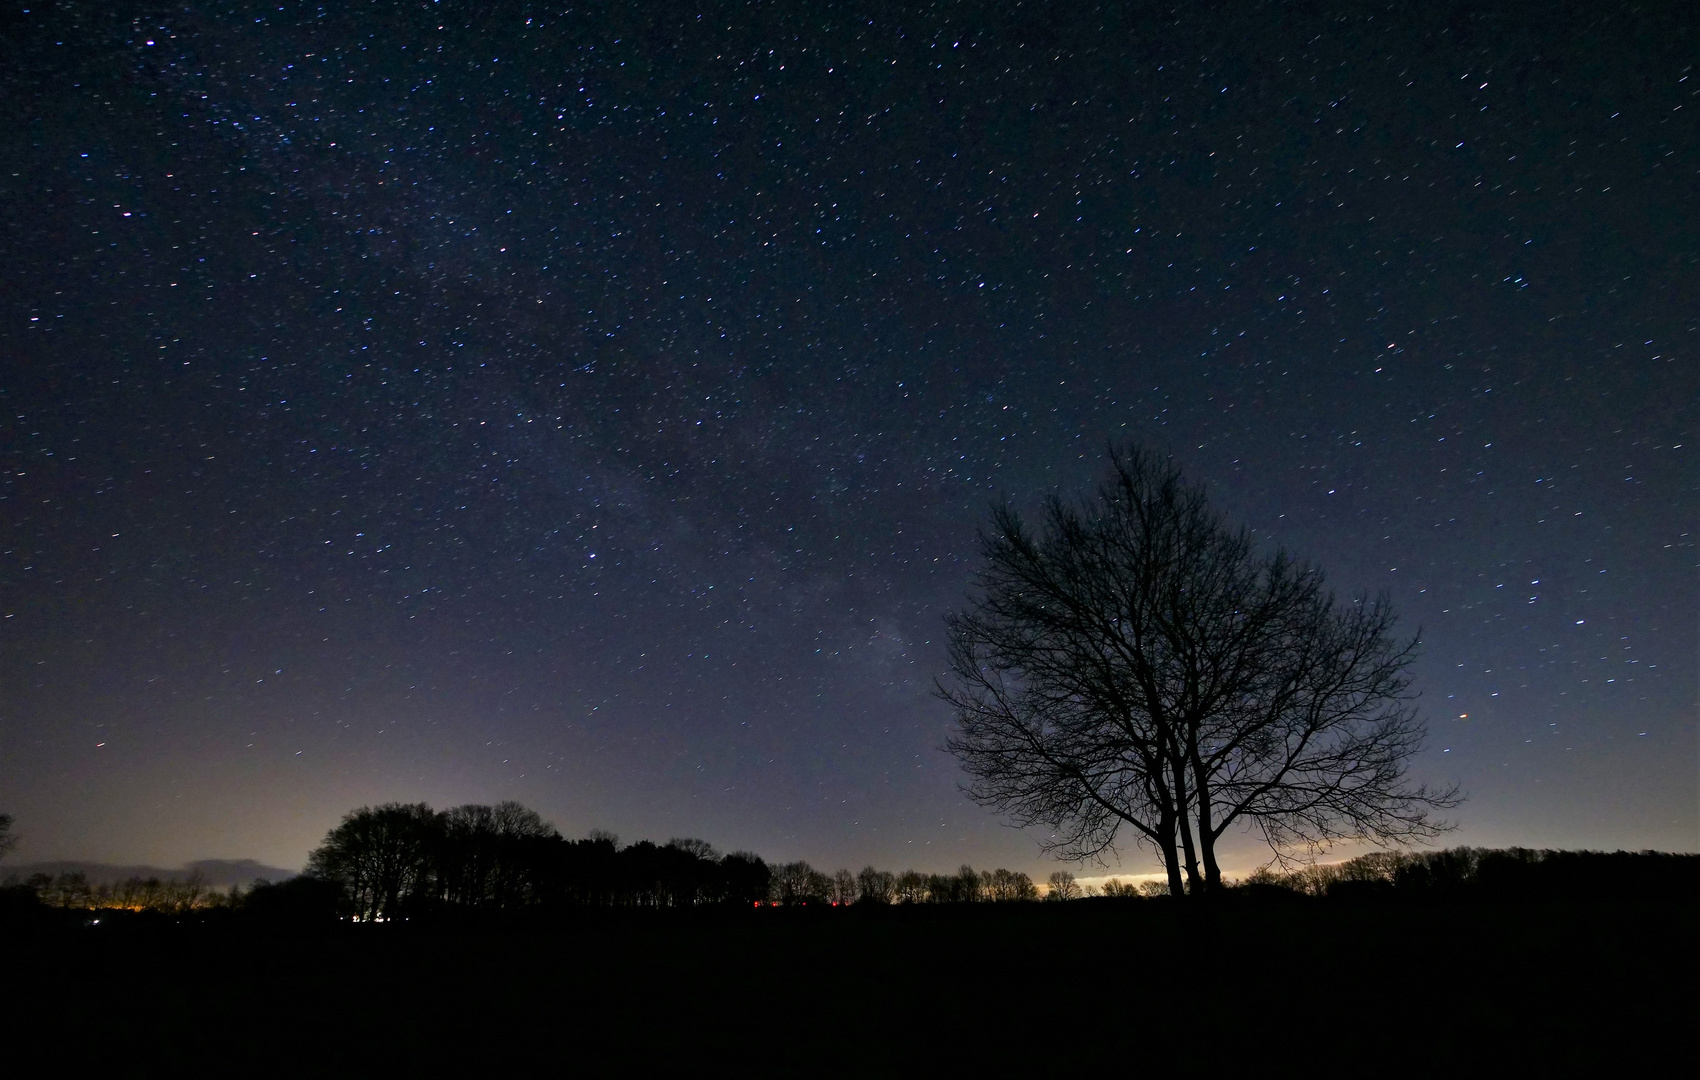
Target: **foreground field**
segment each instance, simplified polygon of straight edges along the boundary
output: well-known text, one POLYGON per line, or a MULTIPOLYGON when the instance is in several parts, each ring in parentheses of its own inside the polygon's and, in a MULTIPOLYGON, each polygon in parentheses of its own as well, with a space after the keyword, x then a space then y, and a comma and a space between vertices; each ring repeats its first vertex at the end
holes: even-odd
POLYGON ((1240 1072, 1322 1058, 1393 1074, 1455 1069, 1462 1061, 1608 1067, 1686 1040, 1697 998, 1692 987, 1700 923, 1692 904, 1675 902, 1459 904, 1244 899, 1199 912, 1165 900, 844 909, 592 913, 555 927, 451 932, 402 926, 350 926, 311 935, 144 920, 9 935, 7 989, 13 1049, 48 1048, 75 1030, 78 1049, 140 1060, 189 1052, 188 1067, 251 1066, 276 1054, 338 1073, 377 1070, 377 1076, 469 1057, 489 1068, 543 1060, 607 1071, 620 1062, 728 1063, 762 1075, 797 1075, 821 1052, 827 1073, 912 1074, 928 1059, 1044 1058, 1065 1069, 1174 1059, 1240 1072), (209 1051, 213 1045, 242 1047, 235 1057, 209 1051))

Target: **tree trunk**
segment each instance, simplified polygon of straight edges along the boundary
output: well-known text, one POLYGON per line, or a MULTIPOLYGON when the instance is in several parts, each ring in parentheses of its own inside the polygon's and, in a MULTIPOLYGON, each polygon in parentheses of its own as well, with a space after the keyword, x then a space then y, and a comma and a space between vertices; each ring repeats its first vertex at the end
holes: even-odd
POLYGON ((1176 805, 1178 809, 1177 821, 1181 844, 1185 857, 1188 890, 1192 896, 1202 896, 1202 887, 1191 825, 1186 812, 1187 792, 1184 766, 1177 763, 1174 768, 1175 782, 1174 788, 1176 805))
POLYGON ((1223 887, 1221 872, 1215 856, 1214 845, 1217 836, 1214 828, 1210 786, 1203 773, 1202 763, 1194 753, 1193 759, 1196 789, 1199 841, 1205 873, 1205 891, 1207 895, 1219 892, 1223 887))
POLYGON ((1207 894, 1215 894, 1223 889, 1222 875, 1214 853, 1214 838, 1206 828, 1201 826, 1200 843, 1204 868, 1207 894))
MULTIPOLYGON (((1168 880, 1170 895, 1176 897, 1184 896, 1185 892, 1181 871, 1181 864, 1175 841, 1175 827, 1177 820, 1175 816, 1165 813, 1162 817, 1160 827, 1165 833, 1167 838, 1162 849, 1168 880)), ((1184 816, 1178 819, 1184 822, 1184 816)))

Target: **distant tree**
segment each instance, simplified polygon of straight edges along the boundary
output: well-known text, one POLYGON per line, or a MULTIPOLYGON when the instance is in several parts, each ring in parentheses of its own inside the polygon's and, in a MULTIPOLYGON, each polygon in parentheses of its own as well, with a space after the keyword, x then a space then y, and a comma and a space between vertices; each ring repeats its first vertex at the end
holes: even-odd
POLYGON ((758 856, 749 852, 734 852, 727 855, 720 861, 719 866, 724 884, 724 898, 729 903, 747 906, 766 899, 769 893, 772 874, 767 864, 758 856))
POLYGON ((652 842, 643 839, 619 851, 618 863, 621 888, 626 903, 641 907, 655 907, 672 906, 672 891, 669 887, 667 868, 662 850, 652 842))
POLYGON ((927 879, 927 901, 934 903, 972 903, 983 899, 981 876, 971 866, 963 864, 955 874, 943 874, 929 875, 927 879))
POLYGON ((450 809, 441 816, 439 837, 433 853, 433 873, 438 899, 453 906, 509 912, 525 906, 537 896, 538 845, 560 837, 557 831, 532 810, 516 802, 507 801, 491 806, 471 804, 450 809))
POLYGON ((1104 882, 1102 886, 1102 895, 1109 898, 1137 898, 1143 895, 1139 885, 1132 882, 1124 882, 1113 878, 1104 882))
POLYGON ((14 831, 14 817, 9 814, 0 814, 0 858, 4 857, 15 849, 19 838, 14 831))
POLYGON ((906 870, 897 875, 894 884, 894 889, 897 902, 904 903, 923 903, 930 899, 929 876, 915 870, 906 870))
POLYGON ((360 920, 393 919, 401 916, 405 908, 431 892, 434 856, 444 837, 443 817, 426 805, 392 803, 354 810, 328 833, 322 846, 309 854, 308 874, 341 885, 353 915, 360 920))
POLYGON ((980 894, 982 899, 998 902, 1027 901, 1039 899, 1038 889, 1027 874, 1000 868, 995 870, 981 873, 980 894))
POLYGON ((1046 900, 1064 901, 1078 899, 1081 895, 1081 890, 1073 874, 1067 871, 1056 871, 1051 874, 1048 882, 1049 888, 1046 894, 1046 900))
POLYGON ((870 865, 856 875, 857 903, 872 904, 890 904, 897 900, 897 877, 889 871, 881 871, 870 865))
POLYGON ((1441 831, 1428 812, 1458 803, 1457 789, 1434 790, 1407 782, 1407 766, 1426 733, 1410 701, 1408 669, 1417 643, 1393 637, 1394 615, 1386 597, 1337 603, 1318 570, 1277 553, 1260 556, 1248 531, 1230 529, 1176 466, 1135 449, 1112 450, 1112 470, 1093 498, 1077 506, 1049 497, 1036 532, 1008 505, 996 510, 982 540, 976 597, 947 619, 952 680, 938 691, 956 710, 957 729, 947 743, 971 777, 970 796, 1024 824, 1045 824, 1055 833, 1049 846, 1067 859, 1093 859, 1112 849, 1124 825, 1163 858, 1172 895, 1221 887, 1215 844, 1236 825, 1259 830, 1279 859, 1347 839, 1387 842, 1427 839, 1441 831))
POLYGON ((557 837, 542 841, 534 848, 536 884, 539 903, 551 906, 609 906, 622 902, 621 854, 611 833, 601 837, 570 841, 557 837))
POLYGON ((74 909, 84 909, 101 906, 96 887, 91 885, 84 872, 61 872, 56 878, 43 873, 32 874, 29 881, 44 904, 55 907, 74 909))
POLYGON ((667 861, 667 876, 673 904, 684 906, 717 902, 725 899, 726 887, 721 865, 722 856, 708 841, 689 838, 673 838, 661 849, 667 861))
POLYGON ((675 838, 668 841, 666 846, 685 852, 702 861, 716 863, 720 862, 721 856, 711 843, 704 840, 692 838, 675 838))
MULTIPOLYGON (((308 874, 337 888, 344 913, 364 921, 423 916, 440 919, 487 918, 574 907, 679 907, 766 902, 770 893, 788 903, 822 903, 854 895, 855 882, 847 873, 828 877, 802 862, 773 870, 757 855, 740 851, 722 857, 707 841, 678 837, 661 846, 647 840, 620 847, 613 833, 593 832, 586 840, 568 841, 532 810, 512 801, 493 805, 469 804, 440 813, 423 804, 392 804, 362 808, 347 815, 310 856, 308 874)), ((123 888, 193 906, 210 902, 204 891, 179 883, 136 882, 123 888)))
POLYGON ((822 898, 817 891, 819 883, 823 878, 808 862, 801 860, 773 867, 768 897, 775 903, 787 906, 802 904, 812 901, 819 902, 822 898))
POLYGON ((858 896, 856 876, 846 869, 841 869, 833 874, 832 883, 831 898, 833 903, 841 905, 849 905, 854 903, 858 896))
POLYGON ((826 873, 811 869, 806 878, 806 883, 803 895, 805 902, 820 904, 828 904, 832 901, 834 890, 834 878, 826 873))

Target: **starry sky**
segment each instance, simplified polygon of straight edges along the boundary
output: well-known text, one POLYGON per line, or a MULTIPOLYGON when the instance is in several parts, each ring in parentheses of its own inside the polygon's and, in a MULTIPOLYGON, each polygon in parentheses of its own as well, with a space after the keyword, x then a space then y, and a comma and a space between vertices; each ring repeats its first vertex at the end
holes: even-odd
MULTIPOLYGON (((373 3, 43 4, 0 13, 0 807, 18 818, 19 860, 252 858, 293 867, 348 808, 378 801, 525 801, 570 835, 689 836, 827 867, 1052 869, 1035 842, 961 796, 933 680, 945 669, 941 615, 964 598, 988 507, 1093 483, 1110 440, 1139 440, 1182 461, 1233 520, 1325 567, 1338 590, 1385 590, 1426 645, 1415 675, 1432 737, 1413 775, 1466 788, 1449 843, 1696 850, 1696 353, 1700 346, 1700 23, 1690 5, 890 3, 373 3)), ((1261 861, 1242 841, 1229 869, 1261 861)))

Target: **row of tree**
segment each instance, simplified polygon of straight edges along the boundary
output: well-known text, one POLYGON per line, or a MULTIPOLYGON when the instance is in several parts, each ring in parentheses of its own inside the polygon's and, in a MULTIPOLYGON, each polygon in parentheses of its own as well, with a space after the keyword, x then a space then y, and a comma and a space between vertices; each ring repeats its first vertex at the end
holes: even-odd
MULTIPOLYGON (((869 866, 854 874, 845 869, 829 875, 802 861, 769 866, 764 888, 755 857, 744 854, 733 857, 747 864, 740 868, 700 841, 674 840, 662 848, 644 842, 624 849, 652 862, 657 854, 669 863, 678 887, 635 892, 614 887, 581 889, 566 896, 576 906, 672 906, 723 902, 729 898, 723 890, 701 890, 702 881, 725 880, 741 869, 751 887, 748 894, 772 905, 936 904, 1149 896, 1166 894, 1166 887, 1109 880, 1101 886, 1079 886, 1069 871, 1054 872, 1043 892, 1025 873, 1003 869, 976 871, 967 864, 951 875, 908 870, 896 874, 869 866), (700 861, 684 875, 676 872, 689 865, 677 855, 685 850, 700 861), (719 862, 721 871, 704 873, 700 862, 719 862)), ((111 882, 91 882, 84 871, 34 874, 16 883, 46 906, 69 910, 183 913, 289 907, 305 896, 307 902, 363 918, 384 917, 370 904, 371 886, 364 891, 348 876, 309 875, 291 882, 256 881, 251 887, 212 888, 198 872, 182 878, 133 877, 111 882)), ((482 900, 468 900, 475 893, 451 888, 429 905, 434 911, 467 907, 508 912, 542 903, 543 895, 498 880, 498 888, 486 891, 482 900)), ((1263 873, 1254 880, 1320 896, 1328 882, 1361 877, 1326 866, 1279 877, 1263 873)), ((422 907, 415 897, 398 889, 395 910, 398 914, 422 907)), ((599 868, 605 881, 619 878, 617 852, 599 868)), ((613 838, 598 837, 589 849, 605 854, 613 838)))
MULTIPOLYGON (((825 874, 802 861, 770 866, 751 854, 721 856, 701 841, 675 840, 661 847, 645 842, 621 848, 611 835, 574 843, 555 836, 554 854, 565 859, 552 873, 575 879, 553 893, 525 883, 549 879, 549 868, 510 866, 490 875, 483 890, 465 888, 410 891, 434 879, 432 868, 416 868, 389 908, 374 902, 387 888, 323 863, 314 872, 276 884, 259 880, 249 890, 211 888, 196 874, 184 879, 134 878, 112 883, 91 883, 83 873, 35 874, 0 888, 0 909, 19 901, 73 911, 119 911, 251 917, 263 923, 322 922, 339 916, 363 921, 485 913, 543 912, 568 907, 669 907, 717 904, 828 905, 950 904, 1043 900, 1053 902, 1090 898, 1141 899, 1168 895, 1164 883, 1109 880, 1098 886, 1081 886, 1068 871, 1053 872, 1043 892, 1024 874, 1007 870, 979 871, 964 865, 955 874, 895 873, 874 868, 825 874)), ((1242 896, 1387 897, 1533 900, 1540 898, 1597 899, 1700 896, 1700 855, 1687 854, 1456 848, 1430 852, 1378 852, 1335 864, 1258 870, 1230 890, 1242 896)), ((524 807, 459 808, 526 820, 524 807)), ((343 825, 389 814, 394 806, 356 810, 343 825)))
POLYGON ((564 907, 690 907, 708 905, 824 905, 1022 901, 1039 899, 1040 891, 1027 874, 1003 869, 979 871, 964 865, 956 874, 896 873, 870 868, 826 874, 803 861, 772 865, 749 851, 722 854, 704 840, 674 839, 661 846, 645 840, 622 847, 611 834, 595 833, 583 840, 568 840, 534 811, 511 801, 492 806, 467 805, 440 812, 425 804, 385 804, 349 812, 309 857, 307 876, 336 885, 346 916, 364 922, 467 913, 496 914, 564 907))
POLYGON ((1027 874, 1003 869, 977 871, 965 864, 955 874, 930 874, 912 870, 896 873, 869 866, 855 874, 843 869, 830 876, 814 869, 807 862, 797 862, 773 867, 768 902, 778 904, 817 903, 846 904, 955 903, 996 902, 1039 900, 1040 891, 1027 874))
POLYGON ((1488 899, 1657 897, 1700 896, 1700 855, 1654 852, 1458 848, 1421 852, 1398 851, 1373 853, 1335 864, 1305 866, 1286 871, 1267 868, 1254 872, 1244 883, 1252 891, 1278 890, 1312 896, 1356 896, 1381 894, 1419 897, 1446 895, 1488 899))
POLYGON ((454 912, 505 914, 536 907, 575 906, 677 907, 719 903, 749 904, 766 900, 771 874, 762 858, 742 851, 722 856, 703 841, 679 839, 660 846, 646 840, 623 847, 610 834, 594 834, 583 840, 567 840, 534 811, 511 801, 492 806, 468 805, 438 812, 425 804, 388 804, 351 811, 309 857, 307 875, 337 884, 349 916, 368 922, 454 912))
POLYGON ((49 906, 67 909, 153 911, 178 913, 232 906, 240 902, 243 892, 238 885, 224 891, 210 886, 200 874, 194 872, 183 879, 133 876, 117 882, 91 882, 85 872, 65 872, 57 875, 42 873, 31 874, 20 884, 34 893, 39 901, 49 906))

